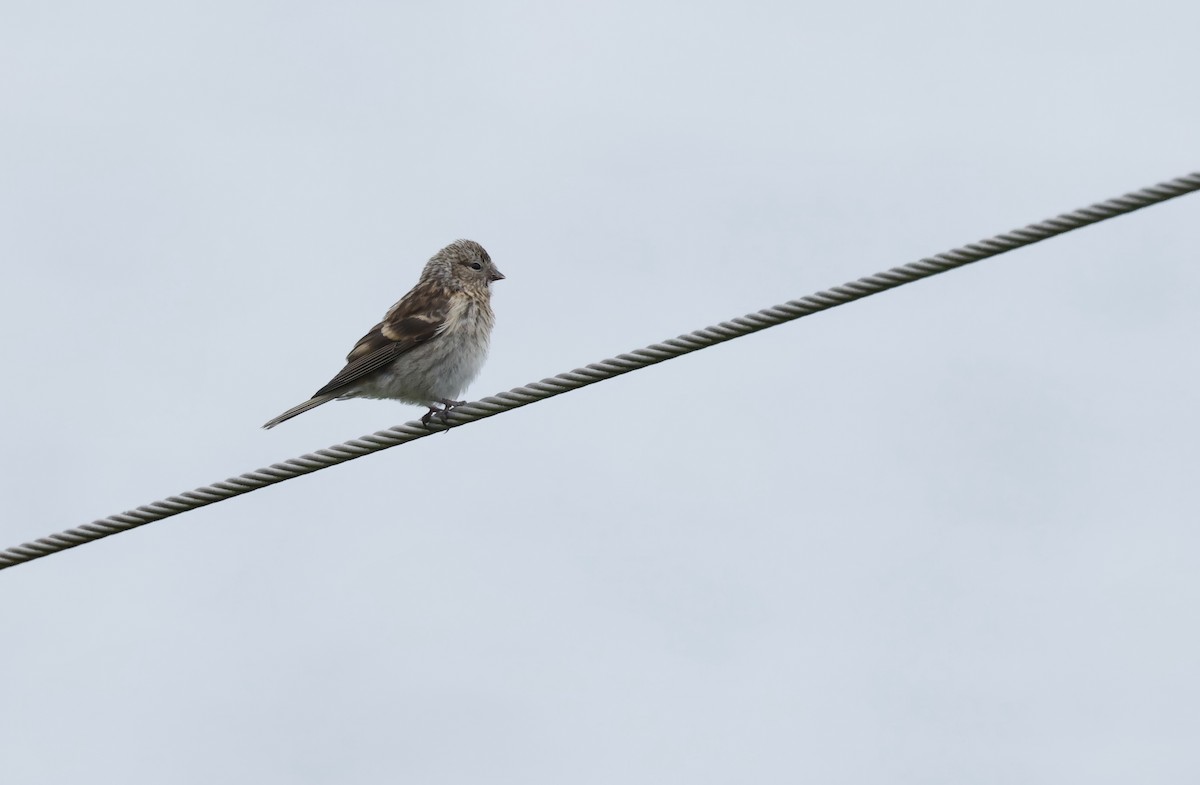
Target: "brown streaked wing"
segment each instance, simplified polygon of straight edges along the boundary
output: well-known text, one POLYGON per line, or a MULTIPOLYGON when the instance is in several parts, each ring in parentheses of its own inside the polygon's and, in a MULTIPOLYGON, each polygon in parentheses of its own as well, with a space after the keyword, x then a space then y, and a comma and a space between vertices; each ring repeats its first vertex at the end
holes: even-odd
POLYGON ((323 387, 315 393, 313 397, 331 393, 348 386, 386 365, 416 347, 436 337, 444 323, 449 311, 449 296, 430 296, 434 292, 424 291, 419 287, 409 293, 388 312, 384 321, 372 328, 355 346, 347 356, 347 365, 323 387))

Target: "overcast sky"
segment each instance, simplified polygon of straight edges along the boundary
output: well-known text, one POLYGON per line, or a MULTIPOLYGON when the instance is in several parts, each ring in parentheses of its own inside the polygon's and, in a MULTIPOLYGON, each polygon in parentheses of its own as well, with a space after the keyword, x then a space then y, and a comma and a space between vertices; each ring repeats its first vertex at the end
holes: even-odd
MULTIPOLYGON (((12 785, 278 783, 1193 783, 1200 774, 1200 518, 1197 386, 1200 381, 1200 198, 1195 195, 587 389, 0 573, 0 752, 12 785)), ((0 549, 418 417, 421 408, 380 401, 335 402, 265 433, 259 424, 322 387, 360 336, 414 283, 427 257, 460 236, 482 242, 500 269, 491 360, 467 396, 484 396, 1198 169, 1200 8, 1195 2, 542 3, 28 2, 0 2, 0 254, 4 428, 0 549)))

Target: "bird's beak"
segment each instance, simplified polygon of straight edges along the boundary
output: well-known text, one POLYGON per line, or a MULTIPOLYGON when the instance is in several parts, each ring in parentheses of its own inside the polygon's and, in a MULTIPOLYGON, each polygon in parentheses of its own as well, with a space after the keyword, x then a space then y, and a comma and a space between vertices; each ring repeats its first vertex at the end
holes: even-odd
POLYGON ((502 273, 495 269, 491 275, 490 273, 489 280, 493 282, 505 279, 505 277, 502 273))

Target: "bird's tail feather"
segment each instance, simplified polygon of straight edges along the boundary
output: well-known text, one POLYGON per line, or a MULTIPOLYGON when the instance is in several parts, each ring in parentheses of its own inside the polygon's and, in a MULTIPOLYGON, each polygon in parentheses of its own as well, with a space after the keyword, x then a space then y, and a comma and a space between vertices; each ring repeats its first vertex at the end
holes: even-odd
POLYGON ((265 423, 262 427, 265 429, 269 429, 281 423, 309 410, 340 397, 336 394, 326 394, 324 395, 316 396, 311 399, 291 408, 274 418, 265 423))

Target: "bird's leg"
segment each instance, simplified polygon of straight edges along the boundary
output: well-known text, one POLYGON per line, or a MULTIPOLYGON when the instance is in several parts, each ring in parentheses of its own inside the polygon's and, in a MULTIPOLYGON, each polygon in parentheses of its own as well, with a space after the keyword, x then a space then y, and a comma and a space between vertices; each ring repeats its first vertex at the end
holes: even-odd
POLYGON ((467 401, 455 401, 447 399, 437 399, 437 403, 442 403, 444 408, 440 409, 431 406, 426 414, 422 416, 421 421, 428 429, 431 418, 436 417, 449 429, 448 416, 449 412, 455 407, 464 405, 467 401))

